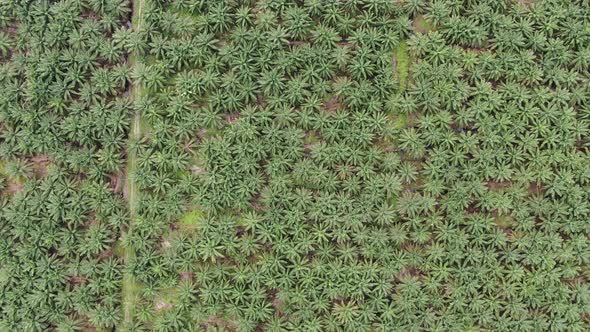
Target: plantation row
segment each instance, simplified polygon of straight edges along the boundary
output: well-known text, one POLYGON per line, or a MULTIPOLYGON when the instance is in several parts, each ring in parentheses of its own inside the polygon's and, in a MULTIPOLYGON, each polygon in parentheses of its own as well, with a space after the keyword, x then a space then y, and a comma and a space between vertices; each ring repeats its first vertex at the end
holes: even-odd
POLYGON ((590 5, 586 0, 480 1, 432 0, 383 1, 379 0, 265 0, 175 1, 63 0, 59 1, 0 1, 0 330, 13 331, 286 331, 587 331, 590 327, 589 261, 590 205, 590 5))

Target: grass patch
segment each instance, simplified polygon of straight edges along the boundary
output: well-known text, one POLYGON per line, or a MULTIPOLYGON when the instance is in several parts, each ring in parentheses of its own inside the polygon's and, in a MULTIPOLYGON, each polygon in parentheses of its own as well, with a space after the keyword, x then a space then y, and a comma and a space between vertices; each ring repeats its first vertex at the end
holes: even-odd
POLYGON ((177 171, 175 175, 177 176, 175 177, 181 178, 189 175, 190 173, 190 171, 186 170, 181 170, 177 171))
MULTIPOLYGON (((134 312, 141 287, 135 279, 131 271, 125 271, 123 278, 122 289, 121 289, 124 324, 129 325, 133 324, 134 312)), ((139 199, 137 193, 137 188, 130 176, 135 170, 137 161, 137 156, 133 151, 128 152, 126 179, 128 206, 131 220, 129 226, 129 232, 133 227, 133 222, 136 214, 137 202, 139 199)), ((141 31, 145 1, 143 0, 134 1, 132 17, 133 27, 134 31, 141 31)), ((139 112, 136 112, 133 117, 128 138, 138 140, 142 137, 142 120, 139 112)), ((135 251, 133 247, 122 248, 122 256, 126 265, 135 257, 135 251)), ((147 92, 135 84, 131 89, 131 96, 136 100, 147 92)), ((136 66, 139 62, 135 55, 130 55, 129 62, 131 66, 136 66)))
MULTIPOLYGON (((137 282, 134 278, 123 278, 123 287, 131 293, 135 295, 135 294, 139 294, 139 293, 141 289, 141 284, 137 282)), ((132 300, 133 302, 133 306, 137 300, 136 296, 132 298, 130 297, 129 297, 124 300, 132 300)))
POLYGON ((423 33, 425 33, 436 30, 435 26, 432 23, 425 19, 423 15, 420 15, 416 16, 413 22, 414 27, 416 31, 423 33))
POLYGON ((410 58, 408 52, 408 46, 406 41, 402 41, 394 50, 396 63, 396 75, 399 82, 400 91, 404 91, 407 85, 407 82, 409 70, 410 58))
POLYGON ((512 217, 508 216, 497 216, 494 221, 496 225, 497 226, 504 229, 511 228, 513 225, 513 221, 512 217))
POLYGON ((158 300, 162 300, 170 304, 173 304, 177 303, 178 295, 178 288, 176 287, 167 287, 169 288, 164 288, 158 291, 155 297, 156 301, 158 300))
POLYGON ((211 128, 207 128, 205 132, 205 138, 212 138, 219 137, 223 135, 223 130, 221 129, 211 128))
POLYGON ((179 228, 184 231, 193 231, 197 229, 205 216, 203 211, 197 209, 189 212, 182 216, 178 223, 179 228))
POLYGON ((125 257, 125 250, 126 250, 122 244, 121 241, 120 241, 115 244, 113 251, 114 249, 114 254, 119 257, 125 257))
POLYGON ((122 294, 123 302, 122 304, 124 312, 124 317, 125 321, 130 322, 132 321, 136 305, 139 299, 139 294, 141 290, 142 286, 134 278, 131 273, 127 273, 123 276, 122 285, 122 294))
POLYGON ((408 123, 408 115, 404 114, 397 114, 395 115, 391 115, 389 116, 390 122, 393 127, 397 129, 402 129, 407 127, 408 123))
POLYGON ((304 144, 307 144, 312 145, 319 142, 320 140, 320 139, 317 134, 313 131, 309 131, 308 133, 309 134, 305 136, 304 140, 304 144))

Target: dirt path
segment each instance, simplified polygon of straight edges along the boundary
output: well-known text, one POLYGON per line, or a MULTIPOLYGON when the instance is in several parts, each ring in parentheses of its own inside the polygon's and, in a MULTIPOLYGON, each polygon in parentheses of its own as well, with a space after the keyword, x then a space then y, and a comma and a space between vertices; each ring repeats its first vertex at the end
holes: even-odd
MULTIPOLYGON (((131 272, 125 271, 123 278, 122 292, 124 316, 125 325, 132 323, 134 314, 135 305, 137 301, 139 288, 135 279, 131 272)), ((133 232, 133 222, 136 216, 138 199, 136 186, 131 177, 135 170, 137 161, 136 153, 132 150, 128 150, 127 157, 126 188, 127 198, 130 215, 129 233, 133 232)), ((132 17, 133 29, 138 32, 141 28, 142 20, 142 13, 145 0, 137 0, 133 2, 133 13, 132 17)), ((141 126, 141 120, 139 112, 135 112, 130 131, 130 139, 138 140, 142 137, 141 126)), ((135 256, 135 252, 133 247, 124 247, 124 259, 126 266, 135 256)), ((131 89, 131 94, 133 99, 140 97, 142 93, 140 87, 133 85, 131 89)), ((137 55, 131 55, 129 59, 131 66, 135 66, 139 61, 137 55)))

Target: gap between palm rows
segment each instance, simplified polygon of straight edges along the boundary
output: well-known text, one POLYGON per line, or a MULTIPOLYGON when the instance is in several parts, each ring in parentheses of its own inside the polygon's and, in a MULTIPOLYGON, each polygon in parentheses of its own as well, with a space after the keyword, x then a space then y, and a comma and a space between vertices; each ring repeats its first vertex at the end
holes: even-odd
MULTIPOLYGON (((134 310, 137 298, 138 286, 132 272, 127 267, 131 261, 135 256, 134 248, 129 244, 124 247, 124 262, 126 267, 123 278, 122 291, 122 302, 124 314, 124 321, 126 325, 132 323, 134 314, 134 310)), ((126 182, 127 196, 130 218, 129 226, 127 232, 129 236, 133 230, 133 223, 136 216, 137 203, 138 201, 137 189, 132 177, 135 171, 137 160, 136 152, 127 146, 127 163, 126 182)), ((140 31, 143 18, 143 14, 144 0, 133 1, 132 24, 134 31, 140 31)), ((137 111, 134 113, 129 134, 129 141, 136 141, 140 139, 142 134, 140 113, 137 111)), ((133 84, 131 88, 131 97, 135 100, 141 96, 143 92, 140 86, 133 84)), ((130 67, 135 67, 139 62, 139 56, 136 54, 132 54, 129 59, 130 67)))

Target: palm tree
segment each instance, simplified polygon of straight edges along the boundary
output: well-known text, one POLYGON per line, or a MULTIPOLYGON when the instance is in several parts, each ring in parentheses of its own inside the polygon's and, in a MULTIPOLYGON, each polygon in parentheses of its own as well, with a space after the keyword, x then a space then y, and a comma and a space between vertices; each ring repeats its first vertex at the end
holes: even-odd
MULTIPOLYGON (((341 38, 335 29, 327 26, 318 25, 316 29, 311 31, 312 39, 314 43, 320 46, 326 47, 330 48, 335 46, 341 39, 341 38)), ((329 22, 329 16, 324 16, 328 24, 329 22)))
POLYGON ((20 182, 32 176, 32 165, 27 162, 26 160, 22 159, 15 159, 8 162, 4 165, 4 170, 9 177, 15 180, 20 182))

